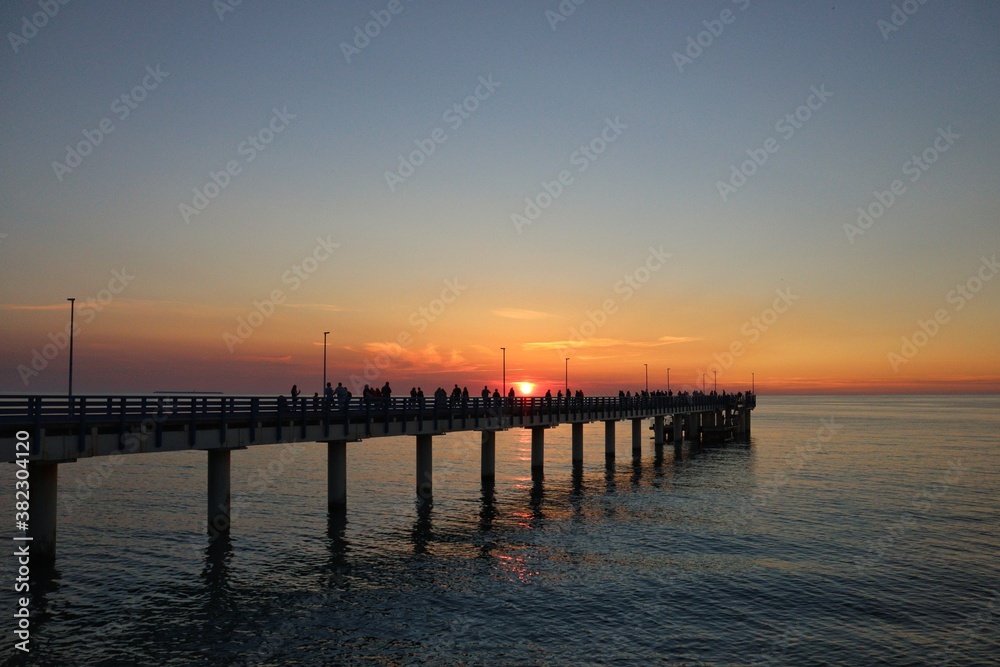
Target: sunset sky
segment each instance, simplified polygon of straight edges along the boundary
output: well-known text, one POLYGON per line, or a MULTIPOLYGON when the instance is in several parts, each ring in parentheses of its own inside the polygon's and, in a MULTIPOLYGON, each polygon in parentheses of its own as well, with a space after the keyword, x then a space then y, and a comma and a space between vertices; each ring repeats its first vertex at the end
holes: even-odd
POLYGON ((392 384, 395 389, 501 385, 501 346, 506 348, 506 380, 562 389, 567 356, 570 387, 592 395, 644 387, 647 364, 650 388, 688 389, 718 380, 719 389, 771 392, 1000 391, 1000 265, 1000 127, 1000 4, 993 2, 764 2, 450 1, 296 2, 202 1, 67 3, 3 4, 0 249, 0 392, 66 392, 68 297, 77 298, 73 388, 77 394, 182 390, 282 394, 294 383, 308 393, 321 390, 324 331, 328 331, 329 380, 392 384))

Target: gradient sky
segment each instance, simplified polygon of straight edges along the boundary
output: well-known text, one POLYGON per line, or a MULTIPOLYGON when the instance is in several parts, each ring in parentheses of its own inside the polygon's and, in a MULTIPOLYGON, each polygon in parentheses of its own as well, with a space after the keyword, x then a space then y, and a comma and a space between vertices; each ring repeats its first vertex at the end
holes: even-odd
POLYGON ((65 392, 69 297, 76 297, 75 393, 211 390, 279 394, 295 383, 309 393, 320 390, 325 330, 330 380, 390 381, 397 393, 411 387, 501 384, 501 346, 506 347, 507 381, 561 389, 569 356, 569 385, 591 394, 643 387, 647 365, 651 388, 673 387, 745 389, 754 378, 760 392, 1000 391, 1000 280, 992 280, 1000 241, 998 94, 1000 90, 1000 4, 993 2, 605 2, 561 3, 425 1, 242 3, 228 12, 223 1, 69 3, 47 18, 37 2, 4 2, 0 20, 7 37, 2 50, 0 269, 0 392, 65 392), (227 182, 197 215, 182 215, 214 173, 227 182), (386 183, 421 142, 435 147, 402 182, 386 183), (878 209, 877 191, 894 200, 877 220, 852 232, 860 207, 878 209), (722 195, 719 187, 754 153, 745 183, 722 195), (345 47, 377 17, 387 24, 345 56, 345 47), (87 154, 72 171, 54 166, 82 141, 87 154), (281 128, 260 151, 242 143, 270 125, 281 128), (531 224, 517 224, 528 198, 545 205, 531 224), (250 317, 276 290, 282 303, 250 317), (910 160, 928 151, 937 160, 921 169, 910 160))

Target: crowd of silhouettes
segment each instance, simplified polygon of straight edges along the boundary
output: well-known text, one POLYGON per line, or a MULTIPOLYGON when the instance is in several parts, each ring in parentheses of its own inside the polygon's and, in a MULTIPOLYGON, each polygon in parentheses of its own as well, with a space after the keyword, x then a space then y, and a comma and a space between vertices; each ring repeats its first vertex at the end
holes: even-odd
MULTIPOLYGON (((617 396, 625 405, 638 406, 650 403, 652 399, 665 397, 676 401, 677 405, 686 406, 713 403, 718 399, 728 402, 740 403, 753 392, 738 392, 734 394, 725 392, 679 391, 675 393, 671 390, 638 390, 634 391, 621 389, 617 396)), ((347 409, 354 395, 339 381, 335 389, 328 381, 323 389, 322 406, 319 393, 314 393, 312 409, 347 409)), ((450 392, 440 386, 434 391, 432 407, 437 408, 466 407, 470 405, 470 393, 467 386, 460 388, 456 383, 450 392)), ((392 390, 387 380, 381 387, 364 385, 360 401, 362 406, 388 408, 391 404, 392 390)), ((554 397, 551 390, 547 390, 542 398, 546 406, 566 407, 583 406, 584 393, 581 389, 571 392, 567 387, 565 396, 560 388, 554 397)), ((482 405, 487 408, 511 405, 516 396, 514 388, 510 387, 505 400, 497 387, 491 392, 485 384, 480 394, 482 405)), ((422 387, 414 386, 409 390, 409 399, 404 401, 404 406, 412 408, 427 407, 422 387)), ((306 407, 308 399, 302 398, 300 403, 301 390, 293 383, 290 393, 292 410, 306 407)), ((277 398, 279 411, 288 411, 288 400, 282 395, 277 398)))

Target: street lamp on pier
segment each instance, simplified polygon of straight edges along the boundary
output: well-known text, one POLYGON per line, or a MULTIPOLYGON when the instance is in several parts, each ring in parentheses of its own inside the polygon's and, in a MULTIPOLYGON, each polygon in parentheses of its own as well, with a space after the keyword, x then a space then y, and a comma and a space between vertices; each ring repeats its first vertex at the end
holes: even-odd
POLYGON ((645 388, 647 395, 648 393, 648 363, 646 363, 645 365, 644 363, 645 371, 645 388))
POLYGON ((668 366, 667 371, 667 377, 668 393, 670 390, 670 369, 668 366))
POLYGON ((568 362, 571 358, 565 358, 565 394, 568 398, 568 362))
POLYGON ((75 325, 74 321, 75 317, 75 298, 66 298, 71 304, 71 323, 69 337, 69 358, 68 381, 68 397, 72 403, 73 391, 73 373, 74 337, 75 325))
POLYGON ((321 392, 324 397, 326 396, 327 376, 327 336, 331 333, 327 331, 323 333, 324 337, 323 348, 323 375, 322 392, 321 392))
POLYGON ((505 352, 506 348, 501 346, 502 356, 502 382, 503 392, 502 397, 506 399, 506 393, 505 370, 505 352))

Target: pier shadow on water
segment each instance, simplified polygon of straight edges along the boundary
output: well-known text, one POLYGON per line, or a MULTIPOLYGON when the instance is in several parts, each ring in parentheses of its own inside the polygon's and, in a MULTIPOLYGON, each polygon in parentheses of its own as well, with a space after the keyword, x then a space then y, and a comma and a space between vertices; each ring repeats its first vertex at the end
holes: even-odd
POLYGON ((324 574, 327 578, 327 584, 329 588, 338 588, 344 585, 346 577, 351 575, 351 565, 348 557, 351 545, 346 537, 348 524, 346 507, 334 507, 328 513, 327 532, 329 557, 324 569, 324 574))
POLYGON ((416 507, 417 515, 411 533, 411 541, 413 545, 415 554, 420 555, 427 553, 429 543, 433 540, 432 523, 433 502, 428 499, 420 498, 416 503, 416 507))
POLYGON ((205 548, 202 575, 207 590, 212 598, 224 598, 229 592, 229 579, 233 554, 233 546, 229 534, 222 534, 212 539, 205 548))
POLYGON ((499 512, 496 505, 496 495, 495 482, 491 480, 483 482, 481 489, 480 506, 478 528, 480 533, 487 534, 493 531, 494 523, 499 517, 499 512))

